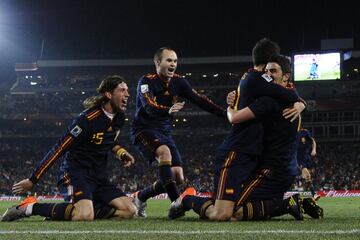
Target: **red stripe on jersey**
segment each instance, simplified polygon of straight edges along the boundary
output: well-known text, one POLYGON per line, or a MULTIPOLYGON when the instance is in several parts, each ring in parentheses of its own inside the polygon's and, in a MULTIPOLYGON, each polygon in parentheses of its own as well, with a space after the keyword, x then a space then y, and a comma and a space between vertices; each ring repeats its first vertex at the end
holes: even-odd
POLYGON ((220 173, 220 178, 218 186, 216 199, 222 199, 224 192, 225 188, 225 184, 227 177, 227 173, 229 169, 229 167, 232 162, 235 158, 236 155, 234 151, 231 151, 225 161, 223 168, 220 173))
POLYGON ((99 112, 100 114, 102 110, 98 109, 95 110, 87 114, 86 117, 89 121, 90 120, 97 116, 98 114, 99 116, 99 112))
POLYGON ((245 188, 244 190, 240 195, 240 197, 236 204, 238 207, 238 205, 242 205, 249 195, 253 189, 261 183, 262 179, 270 173, 270 170, 268 169, 264 169, 262 170, 261 170, 260 174, 257 175, 255 179, 250 182, 245 188))
POLYGON ((145 77, 152 80, 157 78, 158 75, 154 73, 150 74, 146 74, 145 77))
POLYGON ((64 150, 68 146, 73 142, 73 137, 70 135, 68 135, 64 140, 64 141, 60 146, 50 158, 44 162, 42 166, 35 175, 36 179, 40 179, 40 178, 44 172, 45 171, 53 164, 64 150))
POLYGON ((146 101, 149 105, 158 109, 170 109, 170 107, 158 104, 155 100, 151 98, 149 93, 144 93, 144 96, 146 101))

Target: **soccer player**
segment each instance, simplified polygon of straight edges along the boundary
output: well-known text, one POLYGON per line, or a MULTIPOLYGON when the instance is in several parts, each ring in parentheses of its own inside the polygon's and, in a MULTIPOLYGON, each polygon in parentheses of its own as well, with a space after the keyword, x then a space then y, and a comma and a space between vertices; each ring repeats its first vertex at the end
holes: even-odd
POLYGON ((301 169, 301 173, 302 177, 305 181, 305 187, 311 191, 312 196, 316 201, 319 197, 315 191, 311 175, 310 170, 314 168, 313 160, 316 156, 316 142, 311 133, 308 129, 306 129, 302 128, 298 133, 298 142, 297 157, 299 168, 301 169))
MULTIPOLYGON (((301 128, 298 132, 297 137, 297 159, 298 165, 301 171, 301 175, 305 182, 305 187, 310 190, 311 193, 314 200, 319 200, 320 196, 316 194, 311 176, 314 168, 313 160, 316 156, 316 142, 309 130, 301 128)), ((290 88, 294 88, 293 84, 290 81, 291 66, 283 65, 285 69, 281 72, 276 70, 280 67, 278 61, 272 61, 267 64, 265 71, 267 73, 279 84, 285 87, 290 88), (288 71, 289 78, 286 76, 288 71)))
MULTIPOLYGON (((169 218, 176 218, 183 215, 185 210, 192 208, 195 212, 199 213, 201 217, 213 220, 227 220, 231 218, 233 214, 233 210, 240 194, 241 188, 246 182, 257 168, 257 162, 263 148, 263 126, 259 120, 255 119, 242 124, 234 123, 231 132, 220 147, 216 156, 215 169, 215 199, 185 198, 183 200, 183 209, 177 207, 180 201, 175 201, 170 210, 169 218)), ((279 55, 280 49, 278 45, 268 39, 263 39, 256 43, 252 53, 254 65, 254 69, 249 70, 249 72, 243 76, 239 83, 237 91, 228 97, 228 102, 234 110, 242 109, 254 102, 254 100, 262 96, 267 96, 279 99, 286 104, 302 101, 294 91, 285 88, 276 84, 270 82, 274 80, 263 72, 266 65, 270 57, 279 55)), ((297 115, 296 111, 291 110, 290 116, 297 115)))
MULTIPOLYGON (((259 167, 256 172, 248 181, 244 186, 237 204, 234 218, 240 220, 256 220, 265 219, 289 213, 299 220, 303 219, 301 208, 303 208, 304 212, 314 218, 319 218, 323 217, 323 209, 320 207, 310 198, 299 199, 298 194, 283 200, 284 193, 289 190, 294 181, 297 174, 297 162, 296 158, 297 148, 297 134, 301 122, 301 118, 289 121, 283 118, 283 110, 286 106, 273 98, 261 97, 253 104, 248 107, 236 112, 231 109, 228 110, 229 119, 233 122, 239 123, 253 118, 262 119, 264 130, 264 150, 260 158, 259 167)), ((289 60, 284 56, 277 56, 271 58, 265 68, 265 72, 274 79, 275 83, 291 88, 294 86, 290 84, 291 72, 291 65, 289 60)), ((289 110, 285 108, 285 112, 289 110)))
POLYGON ((312 80, 319 78, 318 69, 318 64, 315 59, 313 59, 311 64, 310 67, 309 77, 308 78, 312 80))
POLYGON ((144 75, 140 79, 138 83, 136 101, 136 110, 132 128, 132 134, 133 142, 142 155, 151 163, 156 160, 159 165, 159 179, 151 185, 138 192, 134 201, 138 208, 138 216, 142 217, 146 217, 145 209, 147 199, 165 192, 167 193, 171 201, 175 201, 179 196, 177 185, 182 184, 184 180, 181 156, 173 139, 171 133, 173 125, 173 115, 180 111, 184 106, 184 102, 178 98, 187 99, 203 109, 219 117, 226 118, 226 110, 214 103, 204 95, 200 94, 190 86, 189 82, 183 77, 175 73, 177 67, 178 59, 176 53, 172 48, 164 47, 157 50, 154 56, 154 61, 156 69, 156 73, 144 75))
POLYGON ((107 77, 102 81, 97 90, 99 95, 86 99, 84 103, 88 108, 77 117, 69 127, 67 131, 49 151, 37 166, 31 176, 13 185, 13 194, 23 194, 32 189, 33 187, 53 164, 56 160, 65 154, 65 158, 62 168, 62 177, 61 182, 67 185, 72 201, 60 203, 37 203, 35 197, 28 197, 19 205, 8 209, 3 216, 2 221, 11 221, 34 215, 39 215, 54 220, 89 221, 96 219, 115 217, 130 218, 134 216, 137 209, 130 199, 119 189, 109 182, 106 171, 108 153, 113 152, 119 159, 123 161, 126 167, 134 163, 134 158, 118 142, 120 130, 124 123, 124 114, 129 96, 127 85, 122 77, 116 75, 107 77))
MULTIPOLYGON (((301 175, 305 182, 305 187, 310 190, 311 193, 314 200, 319 200, 320 196, 316 194, 311 176, 314 168, 313 160, 316 156, 316 142, 309 130, 301 128, 297 135, 297 159, 298 165, 301 171, 301 175)), ((268 63, 264 71, 269 74, 277 83, 285 87, 290 88, 294 88, 293 84, 290 81, 291 66, 285 65, 283 63, 283 71, 276 71, 280 68, 279 62, 274 59, 274 61, 268 63)), ((281 58, 277 59, 280 60, 281 58)))
POLYGON ((268 75, 275 81, 273 82, 289 89, 291 89, 295 90, 295 88, 291 81, 291 65, 290 61, 287 56, 282 55, 278 55, 269 59, 269 62, 267 63, 264 72, 268 75))

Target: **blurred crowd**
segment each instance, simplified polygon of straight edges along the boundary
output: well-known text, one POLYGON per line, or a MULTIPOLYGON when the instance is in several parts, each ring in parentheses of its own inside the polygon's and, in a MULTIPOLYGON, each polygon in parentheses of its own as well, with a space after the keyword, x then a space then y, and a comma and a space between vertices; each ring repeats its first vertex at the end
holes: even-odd
MULTIPOLYGON (((343 190, 360 189, 360 144, 345 143, 318 143, 318 154, 315 163, 314 173, 315 186, 317 190, 343 190)), ((5 195, 11 194, 11 187, 13 183, 29 176, 33 170, 35 165, 39 162, 46 152, 56 140, 56 138, 47 139, 43 138, 38 140, 30 139, 1 139, 0 144, 0 194, 5 195)), ((186 186, 193 186, 199 191, 204 192, 213 191, 213 163, 216 150, 224 137, 220 135, 205 137, 192 133, 187 135, 176 135, 175 138, 180 150, 184 164, 184 170, 186 178, 186 186)), ((157 174, 156 167, 151 165, 145 160, 137 152, 129 143, 128 139, 124 139, 125 144, 129 150, 136 158, 136 162, 131 168, 124 168, 120 161, 110 154, 108 161, 108 168, 110 180, 120 188, 126 192, 134 192, 154 182, 157 178, 157 174)), ((56 185, 59 167, 63 159, 59 159, 57 163, 46 173, 44 178, 38 183, 34 191, 40 194, 48 194, 53 195, 59 193, 56 185)), ((294 188, 302 190, 301 181, 294 188)))
MULTIPOLYGON (((0 194, 11 194, 11 187, 13 183, 30 176, 35 166, 63 133, 66 127, 74 117, 83 110, 82 101, 89 96, 96 94, 95 89, 103 75, 63 75, 55 74, 37 76, 33 78, 24 74, 18 80, 11 91, 0 92, 0 194)), ((206 114, 187 101, 185 108, 174 120, 174 136, 183 159, 186 185, 193 186, 199 191, 205 192, 213 190, 213 164, 216 151, 229 130, 228 122, 206 114)), ((334 136, 332 142, 319 141, 315 133, 315 138, 318 142, 317 157, 314 163, 314 178, 316 190, 327 190, 360 189, 360 142, 354 143, 353 138, 339 143, 334 136)), ((123 168, 120 162, 110 154, 108 167, 110 179, 120 188, 127 192, 134 192, 154 182, 157 178, 157 168, 148 164, 131 145, 129 137, 129 129, 134 111, 136 86, 137 82, 136 77, 127 77, 131 96, 128 102, 127 123, 122 131, 122 137, 123 143, 136 158, 136 163, 128 169, 123 168)), ((184 72, 184 74, 200 93, 204 93, 220 105, 226 106, 226 94, 236 86, 240 73, 236 74, 229 73, 193 74, 184 72)), ((335 114, 326 113, 322 114, 310 110, 302 116, 305 122, 320 122, 325 123, 331 121, 337 124, 344 121, 355 122, 359 121, 360 114, 351 112, 349 116, 341 112, 334 116, 343 115, 344 118, 329 119, 335 114)), ((56 186, 59 166, 62 160, 60 158, 33 190, 39 194, 57 194, 58 190, 56 186)), ((303 189, 302 182, 298 180, 293 189, 303 189)), ((360 90, 360 84, 352 88, 360 90)), ((355 133, 354 127, 348 132, 355 133)), ((350 138, 355 134, 349 134, 350 138)))

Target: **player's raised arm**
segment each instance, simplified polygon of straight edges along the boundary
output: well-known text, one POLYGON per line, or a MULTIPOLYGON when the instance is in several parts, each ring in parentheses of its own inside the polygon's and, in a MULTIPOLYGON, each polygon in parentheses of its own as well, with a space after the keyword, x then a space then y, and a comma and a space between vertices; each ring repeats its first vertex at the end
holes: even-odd
POLYGON ((275 110, 275 106, 274 99, 267 97, 262 97, 258 99, 255 102, 248 106, 242 109, 237 111, 233 109, 230 107, 228 107, 227 112, 227 114, 229 122, 233 124, 245 122, 251 120, 255 118, 259 119, 264 117, 268 114, 275 110))
POLYGON ((220 106, 215 103, 205 95, 203 94, 198 93, 195 89, 192 88, 187 80, 182 78, 181 81, 182 96, 188 99, 195 104, 206 111, 215 115, 219 117, 226 118, 226 110, 220 106))

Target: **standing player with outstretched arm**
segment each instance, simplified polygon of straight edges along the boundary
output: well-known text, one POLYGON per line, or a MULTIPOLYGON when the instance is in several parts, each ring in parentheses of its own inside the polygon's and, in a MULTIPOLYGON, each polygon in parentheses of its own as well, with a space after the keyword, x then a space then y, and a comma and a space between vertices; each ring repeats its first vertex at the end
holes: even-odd
POLYGON ((142 217, 146 217, 145 208, 147 199, 165 192, 167 193, 171 201, 175 201, 179 196, 177 185, 183 183, 184 179, 181 156, 171 135, 173 115, 181 110, 184 106, 184 102, 178 100, 184 98, 189 100, 201 108, 220 117, 226 118, 226 110, 215 104, 205 96, 196 92, 185 78, 175 73, 177 66, 177 54, 173 49, 164 47, 159 49, 155 54, 154 61, 156 68, 156 73, 146 75, 140 78, 137 89, 135 118, 132 127, 132 136, 134 144, 142 154, 150 163, 156 160, 159 164, 159 179, 151 185, 140 191, 135 198, 135 203, 139 209, 138 216, 142 217))
POLYGON ((35 185, 53 164, 56 160, 65 154, 65 160, 62 166, 62 183, 67 185, 72 201, 60 203, 37 203, 35 197, 28 197, 19 205, 8 209, 3 216, 2 221, 12 221, 34 215, 39 215, 54 220, 89 221, 96 219, 100 219, 113 217, 130 218, 136 214, 136 208, 131 199, 109 182, 106 170, 108 153, 112 152, 129 167, 134 162, 134 158, 119 144, 118 140, 120 129, 124 123, 124 113, 129 95, 127 85, 121 76, 110 76, 103 80, 97 90, 99 94, 84 101, 88 108, 77 117, 69 127, 68 130, 43 158, 30 177, 13 185, 13 193, 18 194, 23 194, 32 189, 35 185))

